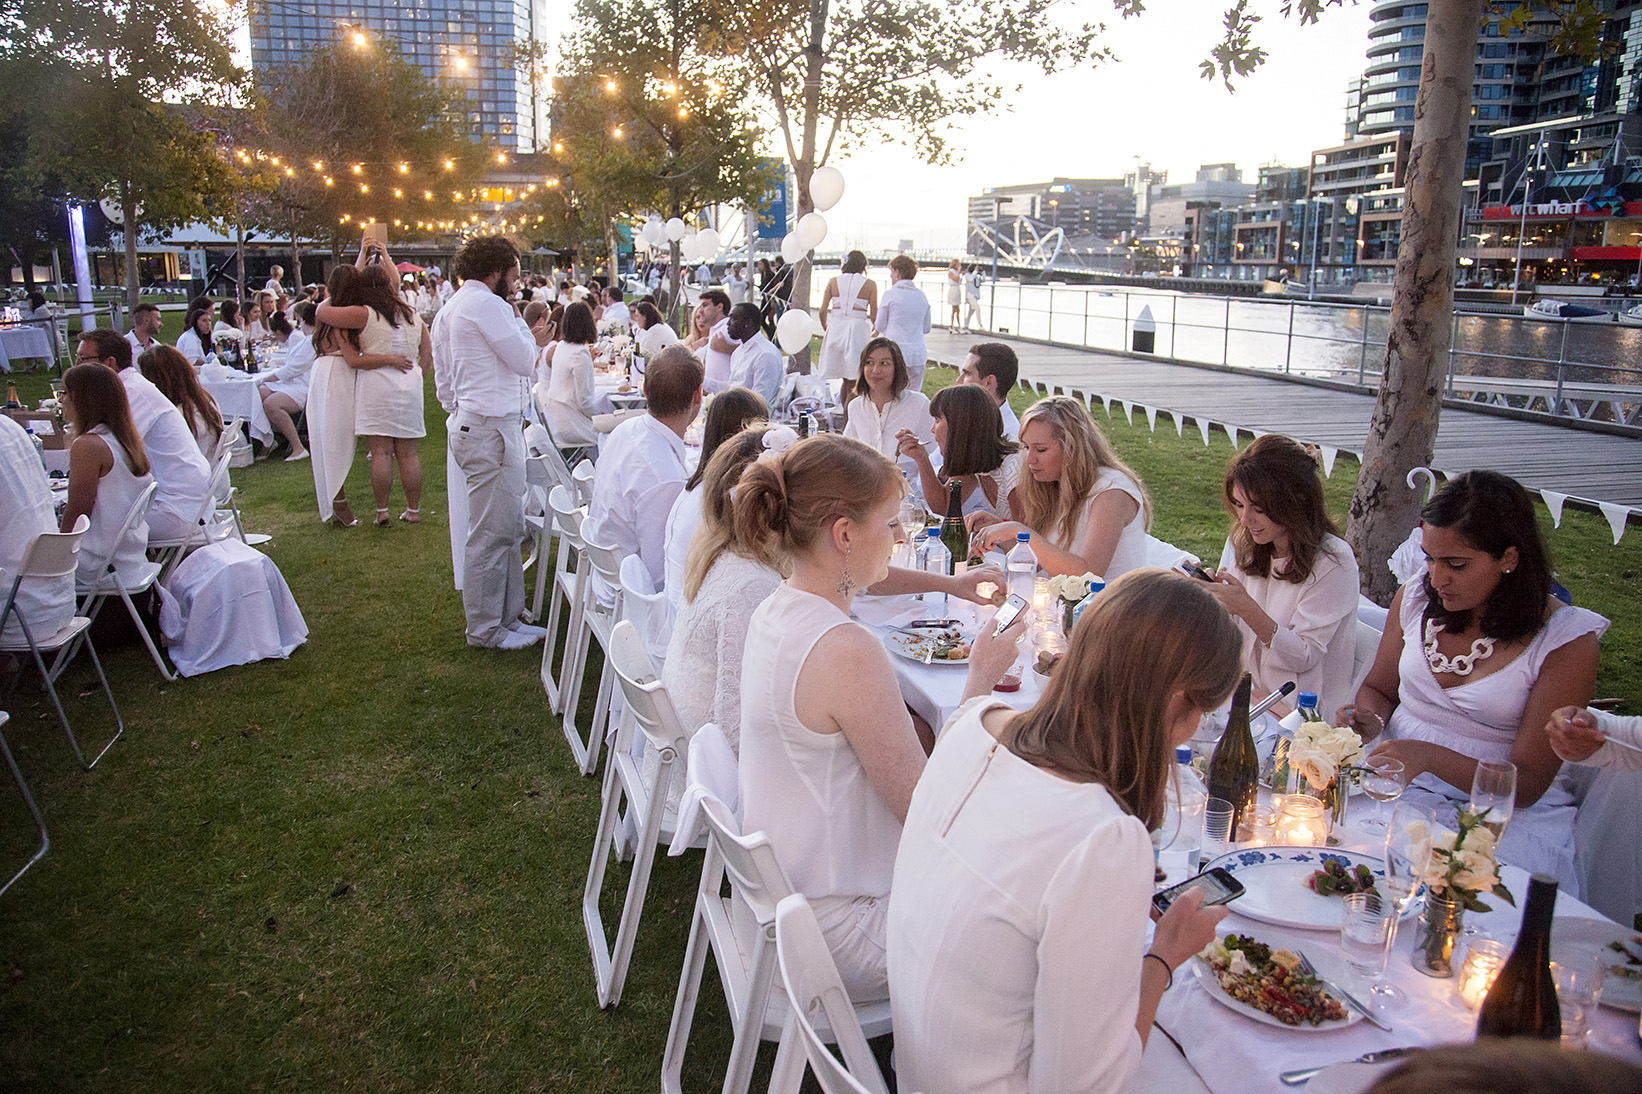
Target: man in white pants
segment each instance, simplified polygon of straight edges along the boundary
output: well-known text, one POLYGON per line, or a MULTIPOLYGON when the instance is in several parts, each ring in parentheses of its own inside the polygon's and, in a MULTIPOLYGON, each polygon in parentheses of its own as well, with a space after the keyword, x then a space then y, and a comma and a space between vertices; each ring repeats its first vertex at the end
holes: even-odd
POLYGON ((469 645, 521 650, 543 639, 546 630, 519 622, 526 603, 520 550, 525 534, 523 425, 536 351, 532 334, 508 303, 520 274, 517 249, 505 236, 481 236, 470 240, 456 256, 455 271, 466 279, 436 316, 431 334, 438 399, 449 414, 448 447, 466 485, 469 522, 463 553, 463 601, 469 645))

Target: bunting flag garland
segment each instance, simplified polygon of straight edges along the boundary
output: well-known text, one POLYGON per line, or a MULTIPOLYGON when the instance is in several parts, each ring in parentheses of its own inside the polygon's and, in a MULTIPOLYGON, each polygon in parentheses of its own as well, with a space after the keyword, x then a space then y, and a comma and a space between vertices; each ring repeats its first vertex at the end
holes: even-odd
POLYGON ((1320 446, 1320 449, 1326 478, 1331 478, 1334 465, 1339 451, 1337 448, 1329 446, 1320 446))
POLYGON ((1143 405, 1142 408, 1146 416, 1151 432, 1156 432, 1157 407, 1143 405))
POLYGON ((1170 413, 1175 423, 1177 430, 1177 436, 1183 437, 1183 431, 1185 416, 1177 411, 1171 411, 1170 413))
POLYGON ((1132 426, 1133 424, 1132 418, 1133 410, 1132 404, 1125 400, 1118 400, 1119 404, 1122 410, 1126 423, 1132 426))
POLYGON ((1204 443, 1206 447, 1210 445, 1210 422, 1204 418, 1198 418, 1197 422, 1204 443))
POLYGON ((1614 546, 1618 545, 1625 531, 1630 511, 1629 507, 1621 503, 1599 502, 1599 507, 1602 513, 1606 517, 1613 535, 1614 546))
POLYGON ((1541 489, 1540 493, 1543 501, 1552 515, 1554 527, 1560 528, 1564 504, 1568 498, 1567 494, 1541 489))
POLYGON ((1232 443, 1235 450, 1239 450, 1239 430, 1237 426, 1230 424, 1223 424, 1223 427, 1232 443))

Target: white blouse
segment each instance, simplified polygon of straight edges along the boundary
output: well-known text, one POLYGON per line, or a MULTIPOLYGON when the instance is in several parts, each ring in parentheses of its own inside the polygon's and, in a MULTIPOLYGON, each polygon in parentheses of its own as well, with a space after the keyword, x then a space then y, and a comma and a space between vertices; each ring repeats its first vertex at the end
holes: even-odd
MULTIPOLYGON (((699 485, 694 489, 681 492, 674 502, 666 521, 663 550, 664 564, 664 585, 669 603, 675 614, 681 609, 686 563, 692 539, 704 516, 704 488, 699 485)), ((734 735, 728 726, 721 726, 733 740, 734 735)))
POLYGON ((596 438, 591 420, 596 411, 596 398, 592 357, 587 345, 562 340, 555 349, 544 409, 548 418, 546 423, 556 444, 562 447, 593 444, 596 438))
POLYGON ((932 440, 933 419, 930 412, 930 400, 924 394, 908 388, 881 409, 864 393, 849 402, 844 435, 861 440, 893 459, 898 459, 897 433, 903 428, 910 430, 925 444, 932 440))
MULTIPOLYGON (((1320 698, 1319 711, 1331 712, 1352 700, 1351 690, 1360 573, 1352 549, 1344 540, 1328 535, 1307 579, 1297 584, 1274 576, 1262 577, 1240 570, 1233 545, 1228 539, 1218 565, 1242 583, 1260 608, 1278 624, 1270 644, 1261 644, 1245 621, 1235 620, 1243 638, 1244 663, 1257 688, 1272 692, 1291 679, 1300 691, 1315 692, 1320 698)), ((1287 560, 1277 560, 1272 569, 1278 570, 1287 560)), ((1292 709, 1293 703, 1279 705, 1283 711, 1292 709)))
POLYGON ((942 734, 913 795, 895 866, 887 944, 898 1075, 902 1089, 926 1091, 983 1090, 992 1093, 1122 1091, 1139 1062, 1143 1048, 1135 1026, 1153 873, 1149 833, 1098 784, 1069 782, 1024 761, 1000 745, 981 723, 984 713, 1007 705, 984 696, 960 707, 942 734))
POLYGON ((660 353, 662 349, 679 342, 679 337, 672 327, 663 321, 652 325, 637 333, 636 341, 639 352, 648 359, 660 353))
POLYGON ((755 611, 782 583, 779 572, 726 550, 711 565, 694 599, 680 606, 663 669, 663 679, 686 731, 693 734, 701 725, 712 721, 721 728, 731 748, 739 754, 741 723, 741 674, 748 631, 755 611))

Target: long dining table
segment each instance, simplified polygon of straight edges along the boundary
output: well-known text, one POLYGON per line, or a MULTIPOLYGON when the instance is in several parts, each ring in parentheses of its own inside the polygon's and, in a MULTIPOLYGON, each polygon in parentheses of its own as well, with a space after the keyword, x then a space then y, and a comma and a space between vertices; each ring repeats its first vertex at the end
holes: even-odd
MULTIPOLYGON (((1337 1094, 1364 1089, 1396 1062, 1371 1065, 1349 1063, 1374 1050, 1469 1042, 1475 1037, 1476 1013, 1458 998, 1455 979, 1434 979, 1415 970, 1411 959, 1418 928, 1417 911, 1403 919, 1387 963, 1388 980, 1406 996, 1401 1005, 1380 1016, 1392 1027, 1388 1033, 1363 1020, 1342 1028, 1296 1030, 1267 1027, 1218 1003, 1200 981, 1194 961, 1176 971, 1172 988, 1165 994, 1139 1070, 1127 1089, 1138 1094, 1248 1094, 1289 1089, 1278 1078, 1285 1070, 1330 1064, 1313 1089, 1337 1094)), ((964 665, 923 664, 892 655, 903 698, 911 709, 939 729, 961 703, 967 673, 964 665)), ((1219 929, 1220 936, 1236 932, 1279 943, 1301 944, 1326 975, 1341 981, 1352 994, 1366 995, 1366 986, 1353 979, 1339 952, 1339 931, 1275 927, 1238 914, 1235 900, 1219 929)), ((992 613, 963 601, 866 596, 856 599, 855 617, 886 637, 892 628, 920 618, 953 618, 969 626, 992 613)), ((1589 1049, 1615 1055, 1642 1066, 1638 1015, 1602 1004, 1590 1017, 1589 1049)), ((1466 916, 1483 937, 1514 942, 1529 875, 1505 863, 1501 877, 1518 902, 1516 908, 1490 897, 1491 912, 1466 916)), ((1374 802, 1353 798, 1339 849, 1377 856, 1383 852, 1385 833, 1362 824, 1374 802)), ((1018 709, 1028 709, 1042 694, 1047 681, 1031 669, 1030 638, 1022 638, 1021 690, 997 695, 1018 709)), ((1558 897, 1555 915, 1610 923, 1592 908, 1563 891, 1558 897)), ((1215 853, 1263 846, 1249 842, 1203 852, 1204 864, 1215 853)), ((1453 966, 1459 971, 1464 940, 1454 953, 1453 966)), ((1160 888, 1183 879, 1169 876, 1160 888)))

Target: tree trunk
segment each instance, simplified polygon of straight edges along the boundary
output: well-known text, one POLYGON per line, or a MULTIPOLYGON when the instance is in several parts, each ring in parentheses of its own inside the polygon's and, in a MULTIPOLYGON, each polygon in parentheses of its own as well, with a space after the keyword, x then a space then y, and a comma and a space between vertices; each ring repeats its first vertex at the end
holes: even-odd
POLYGON ((691 316, 685 302, 682 283, 682 248, 680 242, 669 240, 669 275, 668 279, 669 297, 669 312, 674 318, 675 331, 683 332, 686 338, 692 330, 691 316))
POLYGON ((236 203, 236 282, 237 280, 235 299, 240 312, 242 323, 245 310, 245 252, 243 220, 236 203))
POLYGON ((303 283, 301 268, 301 253, 297 228, 293 225, 290 242, 292 267, 290 276, 294 287, 292 297, 300 293, 303 283))
POLYGON ((1405 481, 1409 471, 1432 460, 1451 341, 1456 242, 1469 126, 1475 48, 1485 0, 1432 0, 1428 9, 1422 71, 1409 158, 1387 352, 1367 441, 1362 469, 1351 504, 1347 532, 1361 564, 1361 588, 1381 604, 1387 603, 1397 584, 1385 564, 1417 521, 1421 498, 1405 481))
POLYGON ((137 237, 138 231, 136 204, 134 192, 128 184, 122 184, 121 189, 125 259, 125 273, 127 304, 128 311, 134 309, 140 301, 137 237))
MULTIPOLYGON (((809 186, 816 167, 816 146, 820 107, 820 86, 825 61, 824 40, 829 0, 811 0, 811 38, 805 50, 805 78, 803 98, 803 126, 799 160, 794 166, 797 194, 795 225, 805 215, 816 210, 809 186)), ((810 312, 813 251, 807 252, 792 268, 790 307, 810 312)), ((811 368, 810 348, 807 343, 803 350, 791 358, 797 371, 807 376, 811 368)))
POLYGON ((610 286, 619 289, 621 285, 619 270, 619 259, 618 242, 614 218, 606 218, 604 226, 605 241, 607 249, 608 263, 607 268, 610 286))

